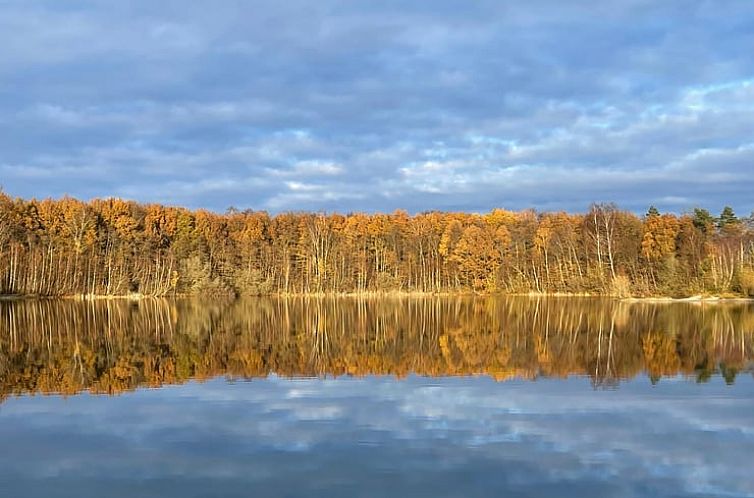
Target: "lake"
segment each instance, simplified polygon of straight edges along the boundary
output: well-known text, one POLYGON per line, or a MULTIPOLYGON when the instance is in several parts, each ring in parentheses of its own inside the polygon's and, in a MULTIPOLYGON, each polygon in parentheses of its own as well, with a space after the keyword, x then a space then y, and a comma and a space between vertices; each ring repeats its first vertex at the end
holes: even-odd
POLYGON ((633 303, 594 298, 429 297, 425 298, 264 298, 229 300, 60 300, 0 301, 0 448, 0 497, 120 497, 373 496, 754 497, 754 473, 750 464, 754 448, 754 303, 633 303))

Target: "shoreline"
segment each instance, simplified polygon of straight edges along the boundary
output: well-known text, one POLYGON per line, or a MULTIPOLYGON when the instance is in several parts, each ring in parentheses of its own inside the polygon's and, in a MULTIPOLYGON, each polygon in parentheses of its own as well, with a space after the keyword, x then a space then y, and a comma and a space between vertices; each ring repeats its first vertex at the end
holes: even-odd
POLYGON ((135 293, 123 295, 71 295, 53 296, 31 295, 0 295, 0 301, 45 300, 59 300, 57 299, 86 301, 105 300, 121 300, 138 301, 152 299, 188 299, 192 298, 215 299, 237 299, 247 297, 293 298, 311 299, 336 298, 364 298, 369 299, 392 298, 464 297, 493 297, 564 298, 598 298, 614 300, 627 303, 696 303, 703 304, 726 303, 754 303, 754 297, 734 296, 710 296, 698 295, 679 298, 664 296, 641 296, 622 297, 610 295, 583 293, 539 293, 535 292, 523 293, 482 293, 470 291, 427 292, 419 291, 370 291, 368 292, 322 292, 300 293, 275 293, 251 296, 204 296, 196 294, 174 294, 163 296, 154 296, 135 293))
POLYGON ((622 298, 619 300, 626 302, 668 303, 700 303, 704 304, 746 302, 754 302, 754 298, 750 297, 736 296, 693 296, 682 298, 676 298, 661 296, 654 296, 652 297, 634 297, 622 298))

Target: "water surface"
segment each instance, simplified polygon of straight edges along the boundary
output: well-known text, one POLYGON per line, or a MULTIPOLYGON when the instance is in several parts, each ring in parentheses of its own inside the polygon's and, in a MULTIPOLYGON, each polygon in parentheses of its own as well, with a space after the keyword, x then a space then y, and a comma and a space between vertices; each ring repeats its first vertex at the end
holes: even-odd
POLYGON ((12 497, 129 496, 179 497, 308 496, 669 496, 754 496, 754 482, 749 463, 754 450, 754 380, 751 374, 754 327, 754 310, 750 304, 633 304, 597 299, 428 298, 424 299, 251 299, 223 302, 179 301, 62 301, 0 302, 0 445, 0 495, 12 497))

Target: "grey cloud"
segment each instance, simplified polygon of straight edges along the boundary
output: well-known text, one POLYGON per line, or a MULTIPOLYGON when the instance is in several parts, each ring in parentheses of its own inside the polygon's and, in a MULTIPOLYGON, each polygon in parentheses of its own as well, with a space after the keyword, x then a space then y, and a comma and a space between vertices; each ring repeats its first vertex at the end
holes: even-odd
POLYGON ((11 194, 42 197, 67 193, 83 197, 115 195, 223 210, 229 206, 277 211, 302 209, 350 211, 452 209, 485 210, 495 207, 583 210, 591 201, 612 200, 639 212, 651 203, 674 211, 731 204, 743 214, 753 209, 747 192, 754 184, 749 152, 751 145, 754 18, 745 1, 703 2, 561 2, 542 0, 520 4, 442 0, 429 6, 390 2, 366 5, 334 2, 225 2, 213 8, 173 1, 107 5, 96 2, 6 2, 0 9, 0 42, 9 49, 0 66, 0 184, 11 194))

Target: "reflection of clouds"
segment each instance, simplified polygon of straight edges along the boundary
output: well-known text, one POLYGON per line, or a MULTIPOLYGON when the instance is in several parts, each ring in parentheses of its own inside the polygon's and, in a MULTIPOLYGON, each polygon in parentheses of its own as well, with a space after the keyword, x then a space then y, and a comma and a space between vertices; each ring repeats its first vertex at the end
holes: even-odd
POLYGON ((0 482, 16 482, 19 489, 35 490, 35 479, 102 479, 111 484, 137 475, 155 485, 163 478, 194 481, 194 493, 213 483, 233 496, 233 485, 262 483, 268 496, 279 496, 280 489, 297 490, 294 494, 330 494, 326 491, 343 490, 343 496, 389 494, 391 484, 412 495, 487 496, 492 488, 526 496, 732 496, 746 496, 754 493, 754 478, 746 465, 754 448, 754 382, 746 378, 729 387, 718 381, 702 386, 686 382, 667 382, 651 388, 646 378, 628 382, 616 391, 593 391, 586 379, 496 383, 486 378, 410 379, 397 382, 388 378, 286 380, 275 378, 228 384, 220 380, 136 392, 112 398, 83 395, 67 399, 48 397, 11 399, 0 408, 0 438, 13 450, 0 456, 0 482), (368 483, 374 493, 358 492, 358 482, 368 483))

